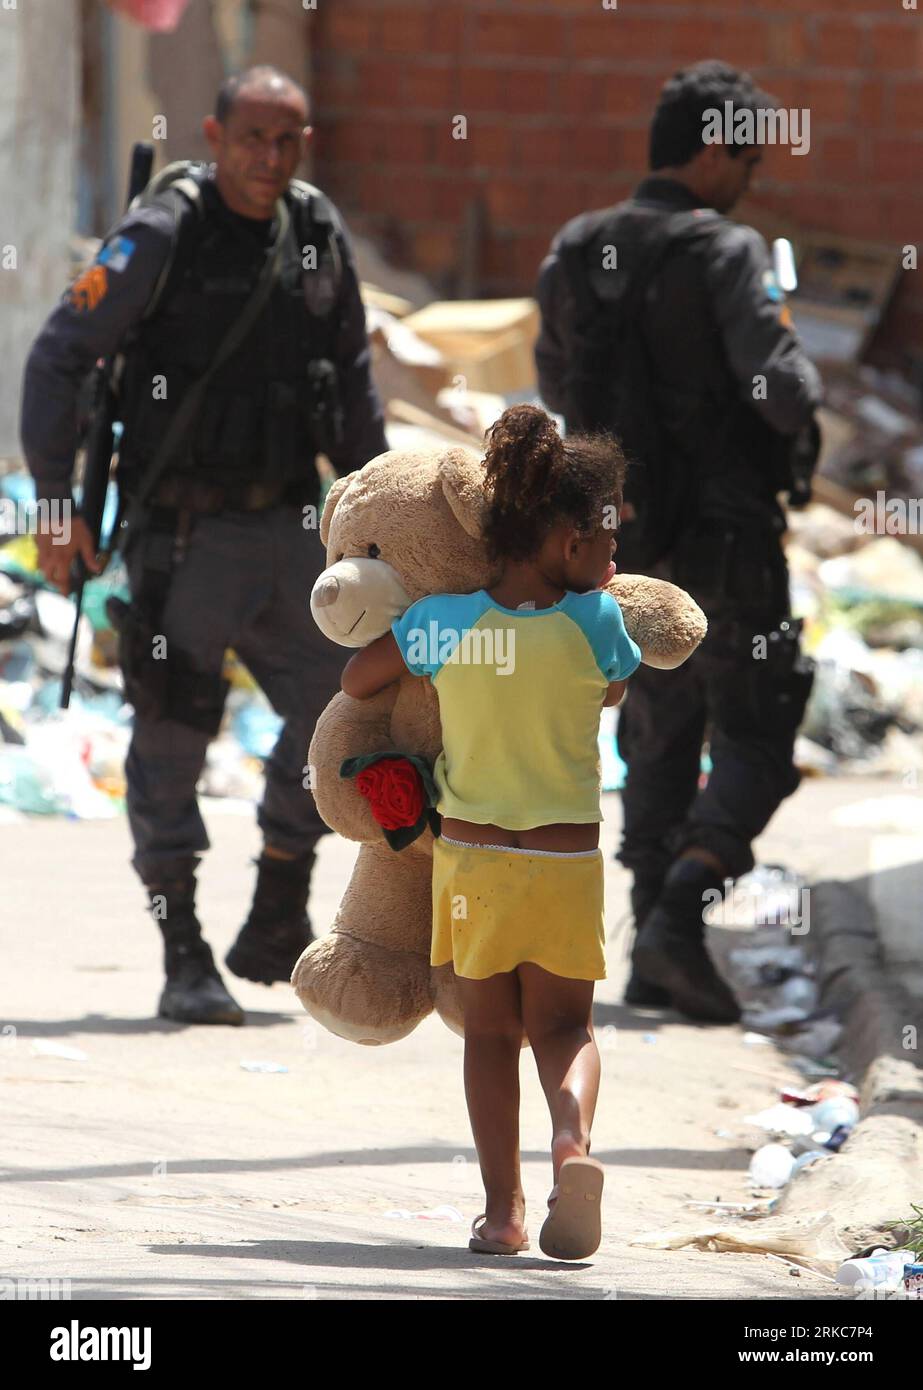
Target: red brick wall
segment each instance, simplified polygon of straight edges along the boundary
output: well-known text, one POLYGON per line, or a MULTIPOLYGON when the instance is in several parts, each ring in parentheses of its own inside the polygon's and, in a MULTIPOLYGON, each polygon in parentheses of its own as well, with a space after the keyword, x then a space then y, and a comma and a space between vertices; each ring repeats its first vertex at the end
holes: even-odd
MULTIPOLYGON (((713 56, 749 69, 787 107, 810 108, 811 153, 797 158, 780 146, 766 149, 754 203, 806 226, 892 244, 917 244, 923 258, 923 0, 915 11, 894 0, 619 0, 616 10, 603 9, 603 0, 319 0, 312 22, 316 176, 358 229, 374 234, 390 257, 429 274, 446 294, 457 289, 465 206, 480 195, 487 210, 478 293, 531 293, 536 270, 555 228, 578 211, 607 204, 626 194, 646 168, 648 118, 662 81, 681 65, 713 56), (452 139, 452 117, 467 117, 467 140, 452 139)), ((879 349, 923 348, 923 266, 903 273, 896 299, 879 339, 879 349)))

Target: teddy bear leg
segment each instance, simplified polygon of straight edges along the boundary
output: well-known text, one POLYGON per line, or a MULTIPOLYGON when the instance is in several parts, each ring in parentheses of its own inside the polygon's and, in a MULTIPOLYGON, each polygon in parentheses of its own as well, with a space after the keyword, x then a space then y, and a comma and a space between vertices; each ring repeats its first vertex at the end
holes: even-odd
POLYGON ((432 1010, 429 957, 431 922, 430 896, 431 862, 426 855, 413 852, 413 846, 399 853, 384 845, 363 845, 332 929, 305 950, 293 969, 292 984, 306 1011, 331 1032, 350 1041, 373 1045, 396 1041, 408 1035, 432 1010))

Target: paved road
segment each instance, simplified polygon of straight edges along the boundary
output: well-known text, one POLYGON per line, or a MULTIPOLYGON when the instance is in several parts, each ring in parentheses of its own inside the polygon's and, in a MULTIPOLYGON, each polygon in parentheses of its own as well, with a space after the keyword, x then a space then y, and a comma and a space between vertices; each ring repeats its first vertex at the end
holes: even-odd
MULTIPOLYGON (((233 984, 249 1015, 247 1028, 184 1028, 152 1018, 160 981, 160 944, 130 869, 125 821, 86 823, 33 819, 0 828, 4 857, 0 997, 0 1081, 5 1119, 0 1217, 0 1278, 69 1280, 73 1297, 248 1299, 283 1298, 557 1299, 828 1298, 832 1288, 808 1272, 797 1278, 767 1256, 637 1249, 628 1244, 638 1233, 691 1221, 684 1201, 747 1198, 744 1114, 774 1100, 779 1081, 795 1076, 781 1053, 744 1044, 741 1030, 694 1028, 669 1015, 642 1015, 620 1007, 627 877, 609 855, 610 978, 598 990, 597 1022, 605 1067, 593 1151, 607 1166, 604 1244, 594 1260, 567 1267, 535 1254, 502 1261, 466 1251, 467 1225, 482 1208, 479 1177, 464 1104, 461 1042, 433 1017, 406 1041, 381 1049, 358 1048, 321 1031, 304 1015, 288 987, 233 984), (458 1208, 466 1225, 389 1215, 443 1206, 458 1208), (35 1051, 48 1043, 81 1048, 88 1060, 73 1061, 35 1051), (286 1074, 251 1073, 240 1064, 253 1059, 283 1063, 286 1074)), ((784 861, 810 874, 853 876, 868 868, 869 830, 838 824, 839 808, 893 792, 893 784, 815 780, 787 803, 759 847, 763 861, 784 861)), ((213 801, 205 806, 214 847, 200 875, 207 937, 222 956, 247 911, 258 839, 249 810, 213 801)), ((523 1174, 535 1238, 550 1181, 547 1114, 529 1053, 523 1054, 523 1174)), ((312 911, 319 930, 331 920, 356 848, 329 836, 323 844, 312 911)), ((619 798, 606 797, 605 844, 612 849, 618 834, 619 798)))

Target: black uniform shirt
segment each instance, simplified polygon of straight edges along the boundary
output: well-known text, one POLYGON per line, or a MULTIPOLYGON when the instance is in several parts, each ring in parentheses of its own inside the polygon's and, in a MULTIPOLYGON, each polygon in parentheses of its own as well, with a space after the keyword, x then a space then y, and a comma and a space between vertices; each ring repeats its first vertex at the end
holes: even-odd
MULTIPOLYGON (((147 307, 171 249, 174 221, 171 205, 154 203, 127 213, 107 237, 94 263, 70 286, 40 332, 30 352, 24 374, 21 423, 22 448, 40 499, 70 499, 74 456, 78 440, 78 393, 82 381, 97 359, 113 352, 147 307)), ((356 470, 388 447, 384 432, 382 407, 372 380, 364 310, 349 239, 341 220, 334 210, 336 239, 343 266, 337 309, 340 324, 335 354, 344 424, 344 440, 331 461, 340 474, 356 470)), ((274 222, 246 218, 224 207, 223 212, 248 234, 266 243, 274 222)))
MULTIPOLYGON (((774 431, 790 436, 809 423, 822 394, 821 377, 799 343, 773 271, 765 240, 754 228, 720 217, 720 233, 712 239, 706 274, 712 312, 719 331, 728 365, 738 384, 739 398, 756 410, 774 431), (766 393, 754 397, 753 386, 756 376, 766 377, 766 393)), ((550 409, 564 411, 563 386, 569 354, 569 329, 574 309, 564 275, 558 273, 557 243, 571 223, 557 235, 541 268, 537 295, 542 312, 542 329, 535 349, 541 396, 550 409)), ((699 201, 682 183, 654 174, 640 182, 632 198, 667 214, 702 206, 699 201)))

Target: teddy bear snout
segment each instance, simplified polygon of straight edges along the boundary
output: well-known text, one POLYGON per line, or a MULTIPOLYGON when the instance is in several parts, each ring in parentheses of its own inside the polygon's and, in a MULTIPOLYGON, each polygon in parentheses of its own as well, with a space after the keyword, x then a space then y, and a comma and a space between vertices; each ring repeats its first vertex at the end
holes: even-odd
POLYGON ((336 576, 325 572, 316 583, 312 595, 312 607, 326 607, 336 602, 339 592, 339 582, 336 576))
POLYGON ((315 621, 325 635, 339 644, 351 647, 362 647, 387 631, 393 620, 406 610, 410 602, 397 571, 385 561, 364 556, 342 558, 324 570, 315 582, 311 596, 311 608, 315 621))

